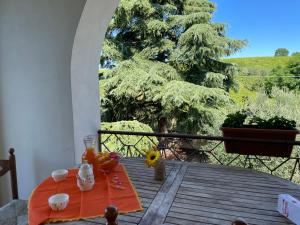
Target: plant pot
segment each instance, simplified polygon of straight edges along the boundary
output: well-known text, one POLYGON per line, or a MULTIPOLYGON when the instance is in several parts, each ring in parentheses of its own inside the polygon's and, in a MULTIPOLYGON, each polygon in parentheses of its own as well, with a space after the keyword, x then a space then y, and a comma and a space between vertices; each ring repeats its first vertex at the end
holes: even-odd
MULTIPOLYGON (((244 155, 258 155, 262 156, 283 157, 290 157, 292 152, 293 146, 292 144, 282 143, 277 143, 263 142, 253 141, 225 140, 224 142, 226 153, 234 153, 244 155)), ((222 127, 219 129, 223 132, 223 137, 239 138, 250 139, 255 139, 279 141, 295 141, 296 135, 300 132, 297 130, 290 130, 268 129, 261 129, 250 126, 252 127, 234 128, 222 127)))

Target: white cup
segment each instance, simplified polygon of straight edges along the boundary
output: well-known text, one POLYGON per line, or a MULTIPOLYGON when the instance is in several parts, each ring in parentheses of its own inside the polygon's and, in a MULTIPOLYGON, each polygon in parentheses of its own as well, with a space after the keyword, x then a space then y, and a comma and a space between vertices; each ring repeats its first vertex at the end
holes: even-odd
POLYGON ((63 180, 66 179, 67 175, 68 177, 68 170, 64 169, 58 169, 60 170, 56 170, 51 173, 51 175, 55 182, 58 182, 63 180))
POLYGON ((69 195, 64 193, 60 193, 60 194, 53 195, 48 199, 48 203, 50 207, 53 211, 60 211, 64 210, 67 206, 69 202, 69 195))

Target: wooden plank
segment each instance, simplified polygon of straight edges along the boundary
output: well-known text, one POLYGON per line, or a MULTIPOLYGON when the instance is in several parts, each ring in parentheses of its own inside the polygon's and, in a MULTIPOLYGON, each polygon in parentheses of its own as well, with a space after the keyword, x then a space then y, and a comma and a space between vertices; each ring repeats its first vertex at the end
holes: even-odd
MULTIPOLYGON (((119 224, 138 224, 153 201, 158 192, 162 187, 162 182, 153 180, 153 175, 154 173, 153 168, 147 168, 143 162, 141 163, 139 159, 135 160, 130 160, 122 161, 125 165, 127 171, 138 193, 141 198, 142 204, 145 209, 143 212, 129 213, 125 215, 118 216, 119 224)), ((173 168, 173 164, 167 164, 167 172, 170 173, 173 168)))
POLYGON ((182 184, 183 187, 189 187, 206 188, 208 189, 213 188, 217 188, 221 189, 225 191, 229 190, 236 191, 246 191, 250 193, 260 193, 269 194, 278 195, 282 193, 299 193, 299 192, 294 190, 292 191, 283 187, 282 186, 275 189, 273 188, 266 188, 268 187, 260 188, 255 187, 257 188, 250 187, 246 185, 241 185, 243 186, 238 185, 224 186, 224 184, 219 184, 213 183, 215 184, 209 183, 202 183, 204 182, 198 183, 200 182, 183 181, 182 184))
POLYGON ((149 183, 144 183, 146 182, 142 183, 134 182, 133 183, 136 188, 137 189, 141 189, 146 190, 153 191, 157 192, 161 186, 161 185, 154 186, 153 184, 149 185, 149 183))
POLYGON ((270 184, 274 184, 274 181, 270 179, 263 177, 257 178, 259 177, 250 176, 250 174, 247 174, 248 176, 242 174, 238 176, 238 175, 222 173, 208 172, 202 171, 200 172, 196 172, 190 173, 192 172, 187 172, 187 175, 191 176, 202 177, 212 178, 217 177, 223 176, 222 179, 227 180, 234 180, 252 182, 250 181, 265 183, 270 184))
MULTIPOLYGON (((228 181, 222 181, 222 179, 210 178, 200 177, 188 176, 184 178, 184 181, 189 181, 193 182, 193 181, 197 182, 210 183, 222 184, 225 186, 231 186, 232 182, 228 181)), ((249 186, 255 188, 264 188, 264 187, 276 189, 276 188, 280 188, 281 184, 275 183, 275 181, 272 185, 270 184, 262 184, 258 182, 254 183, 248 182, 241 182, 237 181, 233 183, 237 186, 239 185, 242 186, 244 185, 249 186)), ((299 191, 296 189, 292 189, 288 186, 284 186, 285 189, 288 189, 292 191, 299 191)))
POLYGON ((136 189, 140 192, 138 193, 147 194, 151 196, 155 196, 157 192, 157 191, 150 190, 146 190, 142 188, 140 188, 136 189))
POLYGON ((232 204, 223 204, 217 203, 213 201, 204 199, 201 199, 201 201, 197 200, 186 199, 184 198, 182 199, 177 197, 174 201, 174 205, 175 207, 177 203, 180 203, 182 208, 192 208, 196 206, 201 206, 213 208, 228 209, 235 211, 243 212, 247 212, 255 214, 259 214, 268 216, 281 217, 281 215, 277 212, 275 208, 272 210, 265 209, 261 209, 246 207, 245 205, 241 206, 232 204))
MULTIPOLYGON (((168 215, 168 219, 170 217, 183 219, 187 221, 195 221, 204 222, 221 225, 230 223, 231 221, 235 220, 238 216, 227 215, 221 214, 209 213, 205 212, 201 212, 201 214, 195 215, 188 214, 187 212, 181 213, 174 212, 170 212, 168 215)), ((255 219, 249 218, 248 217, 247 222, 251 224, 266 225, 285 225, 289 223, 283 222, 285 223, 270 221, 263 221, 255 219)), ((170 221, 166 219, 166 222, 170 221)))
POLYGON ((212 168, 214 167, 204 168, 201 166, 197 167, 193 167, 195 168, 191 169, 190 166, 187 172, 190 173, 197 173, 201 172, 206 173, 221 174, 226 174, 238 176, 254 177, 259 179, 266 178, 261 175, 266 173, 253 170, 254 169, 247 169, 241 168, 238 170, 230 168, 232 167, 225 166, 221 169, 220 167, 212 168), (243 170, 240 170, 241 169, 243 170))
POLYGON ((180 194, 182 194, 197 197, 201 197, 214 198, 221 199, 227 201, 246 202, 254 204, 260 203, 266 205, 270 205, 272 202, 272 205, 277 202, 277 200, 274 196, 274 198, 270 198, 254 197, 236 194, 234 195, 215 192, 209 190, 198 192, 192 191, 194 190, 182 189, 180 188, 178 192, 180 194))
MULTIPOLYGON (((97 224, 106 225, 106 220, 103 218, 97 217, 99 218, 90 219, 86 219, 79 221, 66 222, 60 223, 54 223, 54 225, 93 225, 97 224)), ((120 225, 135 225, 138 223, 134 222, 129 222, 125 220, 118 219, 120 225)), ((48 225, 53 225, 53 223, 52 223, 48 225)))
POLYGON ((204 175, 200 176, 191 175, 187 174, 186 177, 187 178, 192 178, 196 180, 206 180, 207 182, 211 181, 215 181, 217 177, 218 181, 220 181, 226 183, 234 183, 232 182, 239 184, 246 184, 260 186, 275 187, 279 185, 279 183, 273 182, 261 182, 257 180, 241 180, 237 178, 233 178, 229 179, 224 177, 226 177, 225 173, 223 176, 218 176, 212 177, 204 175), (222 179, 219 178, 222 177, 222 179))
POLYGON ((282 185, 281 185, 276 188, 272 188, 260 186, 254 186, 250 185, 240 184, 235 183, 234 185, 229 183, 223 183, 218 181, 206 182, 205 181, 200 183, 199 181, 195 181, 192 179, 188 179, 188 180, 184 178, 183 183, 188 183, 190 184, 202 186, 208 189, 211 187, 220 187, 224 189, 225 190, 231 190, 229 189, 236 190, 246 190, 255 193, 265 193, 267 192, 272 193, 275 195, 277 195, 283 193, 297 194, 300 193, 299 191, 287 189, 282 185))
POLYGON ((228 191, 228 192, 221 191, 217 191, 214 189, 203 189, 199 191, 199 190, 192 188, 181 187, 180 186, 179 193, 183 193, 185 194, 194 196, 195 194, 197 197, 197 193, 212 195, 219 197, 217 198, 225 199, 238 198, 236 197, 243 199, 249 199, 259 201, 264 201, 273 202, 273 201, 277 202, 278 195, 271 195, 261 194, 260 196, 248 194, 247 192, 232 192, 228 191))
POLYGON ((237 185, 226 186, 219 184, 215 184, 199 182, 191 182, 183 181, 181 186, 185 188, 198 189, 194 191, 199 191, 203 190, 208 189, 214 190, 220 192, 229 192, 227 193, 234 192, 240 192, 246 194, 251 194, 259 196, 262 195, 276 195, 283 192, 281 192, 273 189, 267 189, 269 190, 263 189, 259 189, 247 188, 247 186, 243 187, 235 186, 237 185))
MULTIPOLYGON (((205 179, 213 179, 222 177, 222 181, 225 182, 230 182, 245 183, 254 185, 258 183, 260 184, 258 185, 264 185, 268 186, 276 184, 279 185, 281 184, 278 182, 274 182, 273 180, 266 178, 262 179, 258 179, 254 177, 241 177, 233 175, 229 175, 225 174, 221 175, 217 174, 201 173, 195 174, 197 173, 187 173, 187 176, 185 177, 195 177, 205 179)), ((291 188, 289 187, 288 187, 286 188, 291 188)))
POLYGON ((129 222, 131 223, 138 224, 141 218, 132 216, 131 214, 126 214, 128 215, 122 215, 118 216, 118 220, 123 221, 129 222))
POLYGON ((209 189, 206 189, 198 192, 193 189, 184 188, 180 188, 178 192, 178 194, 184 195, 187 196, 202 198, 207 198, 218 199, 226 201, 246 202, 254 204, 258 203, 268 205, 272 202, 272 204, 277 203, 277 194, 272 197, 257 197, 249 195, 235 194, 226 193, 219 192, 215 192, 209 189))
POLYGON ((142 225, 153 225, 162 224, 164 221, 169 210, 176 195, 178 189, 182 181, 184 175, 187 169, 187 165, 182 165, 184 166, 178 166, 174 167, 177 168, 171 172, 166 181, 148 209, 144 216, 139 224, 142 225))
POLYGON ((232 208, 228 208, 224 209, 217 206, 213 207, 203 206, 194 206, 196 205, 189 206, 189 204, 174 203, 171 209, 170 210, 171 212, 184 213, 192 215, 199 215, 202 213, 200 212, 205 212, 215 214, 228 215, 236 217, 240 217, 246 219, 250 218, 251 219, 255 219, 270 222, 278 222, 285 223, 286 219, 282 217, 278 214, 278 216, 269 215, 247 212, 243 212, 239 210, 233 210, 232 208))
POLYGON ((250 169, 246 169, 241 167, 236 167, 220 165, 203 163, 199 165, 195 164, 191 164, 189 165, 189 169, 188 171, 195 169, 196 171, 198 170, 203 171, 207 168, 207 171, 215 173, 216 172, 221 171, 222 176, 223 175, 232 174, 247 176, 250 174, 250 176, 257 177, 257 176, 263 178, 271 180, 275 182, 275 183, 279 183, 290 188, 300 191, 300 186, 292 182, 278 177, 273 175, 250 169))
POLYGON ((180 225, 207 225, 212 224, 227 225, 231 225, 231 222, 227 220, 218 219, 206 217, 194 216, 189 215, 185 214, 179 213, 170 212, 167 217, 165 221, 165 222, 169 223, 168 222, 174 223, 180 225))
MULTIPOLYGON (((218 224, 217 222, 213 223, 209 223, 211 222, 207 220, 195 221, 182 219, 178 218, 168 217, 166 219, 166 224, 173 223, 171 224, 180 225, 213 225, 218 224)), ((231 223, 227 221, 222 221, 222 225, 231 225, 231 223)))
POLYGON ((219 204, 228 205, 241 207, 255 209, 269 210, 273 211, 275 208, 273 204, 267 204, 269 205, 263 204, 259 204, 258 202, 252 203, 240 201, 229 201, 216 198, 212 197, 213 198, 203 197, 202 196, 200 197, 190 196, 182 194, 177 194, 176 198, 180 198, 182 199, 199 201, 208 202, 212 202, 216 204, 219 204))

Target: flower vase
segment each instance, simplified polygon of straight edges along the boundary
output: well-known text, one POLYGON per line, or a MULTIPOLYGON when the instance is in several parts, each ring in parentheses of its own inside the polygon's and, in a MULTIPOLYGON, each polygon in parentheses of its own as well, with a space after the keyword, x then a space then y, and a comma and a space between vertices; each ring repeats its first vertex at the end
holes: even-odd
POLYGON ((155 172, 154 177, 155 180, 160 181, 164 181, 166 173, 165 164, 164 160, 161 157, 157 162, 154 167, 155 172))

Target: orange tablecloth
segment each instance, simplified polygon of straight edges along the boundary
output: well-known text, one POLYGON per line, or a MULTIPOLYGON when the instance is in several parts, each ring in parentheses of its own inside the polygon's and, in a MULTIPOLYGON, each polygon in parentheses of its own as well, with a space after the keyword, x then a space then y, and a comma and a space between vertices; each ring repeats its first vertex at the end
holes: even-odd
POLYGON ((113 205, 117 206, 120 213, 125 213, 143 210, 136 191, 128 176, 124 166, 120 164, 114 171, 108 174, 98 174, 95 179, 95 184, 93 190, 86 192, 81 192, 77 186, 76 181, 76 175, 78 169, 69 170, 69 174, 66 180, 57 183, 50 177, 41 183, 33 192, 30 199, 28 211, 29 217, 29 225, 37 225, 46 222, 66 221, 103 216, 105 208, 109 205, 113 205), (64 211, 56 212, 51 210, 48 204, 48 198, 53 195, 58 193, 67 193, 70 197, 70 201, 67 207, 64 211))

